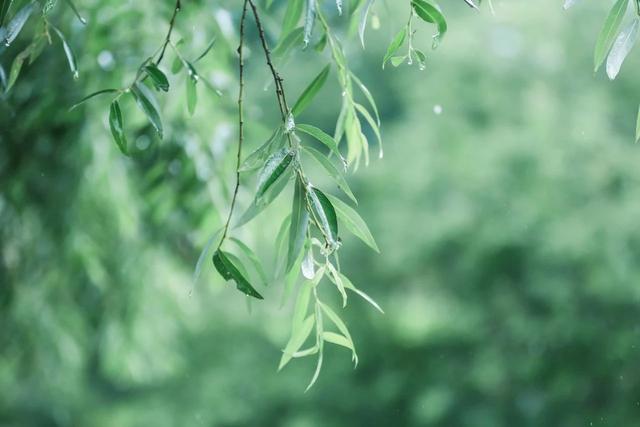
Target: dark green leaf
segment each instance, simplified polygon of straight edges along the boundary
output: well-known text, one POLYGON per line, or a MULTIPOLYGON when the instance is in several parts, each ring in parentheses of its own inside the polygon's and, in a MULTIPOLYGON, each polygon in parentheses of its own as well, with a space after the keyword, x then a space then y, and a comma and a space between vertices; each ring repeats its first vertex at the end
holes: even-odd
POLYGON ((417 15, 422 19, 427 22, 436 24, 438 33, 433 38, 433 43, 432 47, 435 49, 444 36, 447 30, 447 22, 439 7, 435 4, 427 0, 412 0, 412 6, 417 15))
POLYGON ((309 218, 309 214, 306 208, 306 189, 301 179, 297 176, 294 193, 291 217, 291 222, 289 234, 289 239, 287 261, 285 272, 288 272, 293 266, 303 248, 307 231, 309 218))
POLYGON ((380 252, 379 248, 375 240, 365 222, 355 210, 336 197, 329 195, 327 195, 333 205, 338 217, 346 228, 357 237, 378 253, 380 252))
POLYGON ((19 34, 28 19, 33 11, 33 10, 37 2, 30 2, 16 13, 12 20, 7 24, 6 28, 3 28, 2 36, 4 45, 9 46, 15 39, 19 34))
POLYGON ((336 183, 339 188, 353 201, 357 204, 357 201, 350 188, 344 176, 325 155, 311 147, 302 146, 306 152, 310 154, 313 159, 321 166, 326 170, 329 175, 336 183))
POLYGON ((110 108, 109 121, 110 129, 113 137, 120 150, 123 154, 128 155, 128 150, 126 137, 124 132, 122 115, 119 103, 116 99, 111 104, 110 108))
POLYGON ((294 157, 294 153, 292 151, 285 147, 273 154, 267 159, 263 168, 259 174, 256 195, 256 199, 260 200, 265 193, 284 172, 291 163, 294 157))
POLYGON ((254 218, 275 200, 287 186, 291 174, 292 168, 287 168, 271 187, 264 194, 260 199, 256 198, 243 214, 238 221, 234 224, 233 228, 239 227, 247 223, 254 218))
POLYGON ((325 194, 316 188, 312 188, 311 191, 307 191, 309 202, 316 220, 320 226, 325 237, 330 244, 336 244, 338 235, 338 226, 336 213, 333 206, 325 194))
POLYGON ((296 117, 304 111, 325 83, 329 74, 330 70, 330 65, 327 65, 314 79, 309 85, 303 92, 296 102, 292 110, 292 114, 296 117))
POLYGON ((600 32, 596 42, 594 53, 594 71, 597 71, 605 59, 616 37, 628 6, 628 0, 617 0, 611 9, 600 32))
POLYGON ((6 85, 6 92, 8 92, 13 86, 17 80, 25 60, 26 60, 30 53, 30 48, 28 47, 23 51, 18 54, 14 59, 9 73, 9 77, 8 81, 6 85))
POLYGON ((73 110, 82 104, 94 97, 104 94, 111 93, 116 93, 120 91, 117 89, 104 89, 92 93, 88 95, 83 98, 69 109, 69 111, 73 110))
POLYGON ((249 296, 259 299, 264 299, 254 288, 241 273, 238 268, 238 267, 233 264, 226 253, 218 249, 213 256, 213 263, 220 275, 226 280, 235 280, 237 289, 249 296))
POLYGON ((144 113, 161 138, 163 137, 163 128, 162 121, 158 105, 152 92, 143 84, 137 82, 131 87, 131 91, 135 99, 138 106, 144 113))
POLYGON ((148 64, 144 69, 146 73, 151 79, 155 88, 162 91, 167 92, 170 86, 167 78, 165 74, 154 64, 148 64))

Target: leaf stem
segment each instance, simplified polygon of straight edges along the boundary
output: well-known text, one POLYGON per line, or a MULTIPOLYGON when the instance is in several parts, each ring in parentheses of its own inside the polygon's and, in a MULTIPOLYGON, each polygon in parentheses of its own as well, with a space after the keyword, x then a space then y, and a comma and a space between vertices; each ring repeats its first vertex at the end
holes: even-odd
POLYGON ((243 53, 245 33, 245 26, 247 11, 247 6, 250 0, 244 0, 242 14, 240 22, 240 37, 239 46, 237 50, 239 57, 238 64, 239 80, 238 109, 238 144, 236 168, 236 180, 229 212, 217 250, 222 246, 227 236, 230 223, 235 207, 240 184, 240 171, 242 148, 244 137, 244 118, 243 109, 244 87, 244 57, 243 53))

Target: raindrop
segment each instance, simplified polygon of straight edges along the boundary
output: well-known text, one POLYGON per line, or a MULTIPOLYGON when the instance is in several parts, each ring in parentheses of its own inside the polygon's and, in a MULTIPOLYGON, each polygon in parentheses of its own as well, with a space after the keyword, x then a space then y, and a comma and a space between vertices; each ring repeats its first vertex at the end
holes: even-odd
POLYGON ((435 104, 433 108, 433 112, 437 115, 438 115, 442 114, 443 110, 442 106, 439 104, 435 104))

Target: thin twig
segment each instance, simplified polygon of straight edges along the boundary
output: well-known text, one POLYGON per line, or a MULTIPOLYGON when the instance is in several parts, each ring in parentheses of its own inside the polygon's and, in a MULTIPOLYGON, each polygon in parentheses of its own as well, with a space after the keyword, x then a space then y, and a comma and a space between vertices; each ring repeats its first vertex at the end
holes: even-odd
POLYGON ((170 20, 169 27, 164 43, 162 47, 158 59, 155 61, 158 66, 164 57, 167 48, 170 43, 171 36, 174 28, 177 15, 181 8, 181 0, 176 0, 172 16, 170 20))
POLYGON ((242 148, 244 137, 243 98, 244 96, 244 57, 243 52, 245 32, 245 25, 247 10, 247 3, 251 0, 244 0, 243 6, 243 10, 240 23, 240 37, 239 46, 237 50, 239 57, 239 83, 238 106, 238 127, 239 131, 236 170, 236 181, 228 216, 221 239, 218 245, 217 250, 221 247, 227 236, 230 223, 235 207, 240 184, 240 171, 242 148))

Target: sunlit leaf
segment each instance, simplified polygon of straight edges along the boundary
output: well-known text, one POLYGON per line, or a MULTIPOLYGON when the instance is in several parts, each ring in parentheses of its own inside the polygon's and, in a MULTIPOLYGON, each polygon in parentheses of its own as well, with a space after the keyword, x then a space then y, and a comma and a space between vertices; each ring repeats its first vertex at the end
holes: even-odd
POLYGON ((338 198, 334 196, 328 195, 329 198, 341 222, 348 230, 374 250, 379 253, 380 251, 370 231, 365 222, 356 211, 338 198))
POLYGON ((316 0, 306 0, 306 11, 304 25, 304 37, 303 39, 305 47, 309 44, 313 30, 315 25, 316 15, 316 0))
POLYGON ((311 147, 303 146, 303 149, 323 168, 336 183, 339 188, 352 200, 357 204, 357 201, 344 176, 325 155, 311 147))
POLYGON ((611 9, 600 32, 596 42, 594 53, 594 71, 597 71, 605 59, 616 37, 628 6, 628 0, 617 0, 611 9))
POLYGON ((635 18, 631 23, 620 32, 615 41, 608 56, 606 66, 606 72, 610 80, 615 79, 619 72, 623 62, 635 44, 638 38, 638 32, 640 24, 640 18, 635 18))
POLYGON ((303 248, 306 237, 309 219, 309 214, 306 207, 306 189, 299 176, 297 177, 294 192, 289 235, 289 242, 288 247, 287 262, 285 271, 290 271, 303 248))
POLYGON ((403 27, 394 37, 388 47, 384 57, 382 67, 384 68, 385 64, 395 55, 399 48, 403 45, 407 35, 407 27, 403 27))
POLYGON ((309 85, 303 92, 296 102, 294 106, 291 111, 294 116, 297 116, 303 112, 308 106, 319 91, 322 88, 326 81, 330 71, 330 65, 327 65, 314 79, 309 85))
POLYGON ((432 48, 436 49, 447 31, 447 22, 439 7, 434 3, 428 0, 412 0, 412 6, 417 15, 422 19, 427 22, 436 24, 437 29, 437 33, 433 38, 432 48))

